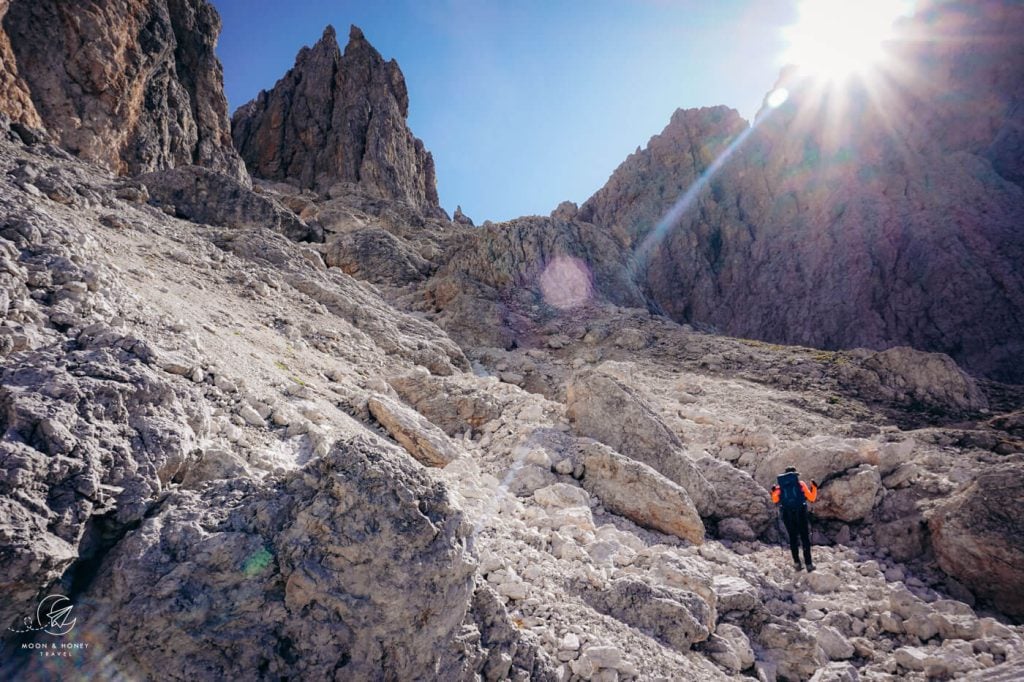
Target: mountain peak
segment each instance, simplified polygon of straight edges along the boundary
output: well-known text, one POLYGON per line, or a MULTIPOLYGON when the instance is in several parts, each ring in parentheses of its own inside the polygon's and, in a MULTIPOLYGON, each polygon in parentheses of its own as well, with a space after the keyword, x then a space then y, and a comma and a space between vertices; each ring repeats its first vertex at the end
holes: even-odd
POLYGON ((407 128, 408 92, 400 68, 393 62, 386 62, 355 24, 350 27, 348 44, 342 54, 337 45, 335 29, 329 24, 315 47, 301 49, 294 65, 271 89, 237 110, 231 125, 235 143, 253 176, 292 182, 304 188, 325 191, 339 182, 353 183, 375 195, 405 202, 427 212, 439 211, 433 158, 407 128))

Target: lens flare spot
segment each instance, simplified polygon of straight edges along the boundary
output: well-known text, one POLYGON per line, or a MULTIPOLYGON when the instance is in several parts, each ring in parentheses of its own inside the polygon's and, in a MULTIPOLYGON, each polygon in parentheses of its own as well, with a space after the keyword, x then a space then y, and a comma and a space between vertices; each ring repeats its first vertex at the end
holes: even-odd
POLYGON ((789 97, 789 93, 787 89, 783 88, 777 88, 768 94, 766 100, 766 104, 772 108, 776 108, 782 105, 789 97))
POLYGON ((590 272, 585 263, 578 259, 570 257, 557 257, 548 263, 540 277, 539 283, 544 299, 549 305, 564 310, 574 308, 584 304, 592 297, 592 286, 590 272))

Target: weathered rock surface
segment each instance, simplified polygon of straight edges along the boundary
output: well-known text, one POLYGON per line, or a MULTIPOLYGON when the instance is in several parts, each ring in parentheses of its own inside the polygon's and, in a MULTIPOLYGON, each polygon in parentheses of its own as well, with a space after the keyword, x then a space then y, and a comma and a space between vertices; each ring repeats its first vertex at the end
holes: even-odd
POLYGON ((377 395, 369 399, 368 408, 371 415, 416 459, 427 466, 441 467, 458 457, 459 452, 443 431, 413 410, 385 396, 377 395))
POLYGON ((864 358, 856 368, 851 367, 847 373, 857 388, 866 397, 907 404, 954 413, 975 413, 988 407, 988 403, 974 379, 962 371, 949 356, 939 353, 926 353, 907 347, 896 347, 877 353, 873 353, 864 358))
POLYGON ((467 344, 511 347, 518 343, 523 319, 509 308, 505 301, 514 301, 520 308, 531 309, 533 305, 549 310, 565 312, 604 302, 637 307, 644 306, 644 297, 621 261, 621 248, 613 238, 588 223, 557 217, 523 217, 515 220, 470 231, 454 244, 449 256, 427 285, 425 303, 429 309, 438 312, 437 321, 456 338, 467 344))
POLYGON ((317 230, 307 225, 292 212, 269 198, 256 193, 235 178, 197 166, 188 166, 143 174, 139 179, 146 187, 152 202, 180 217, 196 222, 219 226, 240 227, 265 227, 279 232, 296 241, 322 241, 323 237, 317 230))
POLYGON ((325 192, 337 182, 353 183, 381 197, 404 202, 432 215, 439 213, 433 157, 407 127, 408 97, 404 78, 395 60, 386 62, 354 25, 343 55, 340 50, 333 27, 328 26, 318 44, 300 50, 294 66, 270 91, 264 91, 233 114, 232 123, 233 140, 252 175, 262 178, 292 182, 301 187, 325 192))
POLYGON ((338 233, 328 240, 324 255, 325 262, 359 279, 379 284, 401 286, 424 280, 433 270, 433 266, 405 242, 384 229, 373 227, 367 227, 338 233))
POLYGON ((150 677, 207 675, 246 676, 257 670, 274 676, 291 671, 302 675, 407 678, 428 672, 451 679, 472 671, 471 649, 458 641, 473 593, 473 565, 462 546, 465 528, 460 514, 452 508, 442 487, 430 481, 402 456, 359 441, 338 446, 328 455, 265 488, 244 481, 212 487, 201 494, 175 493, 113 552, 87 595, 95 613, 97 645, 118 653, 118 664, 150 677), (131 628, 118 627, 107 616, 128 606, 149 616, 131 628))
POLYGON ((608 183, 580 208, 580 217, 613 232, 640 260, 639 276, 653 302, 678 321, 709 324, 727 334, 825 348, 908 346, 947 354, 972 371, 1011 381, 1023 379, 1024 276, 1015 264, 1024 260, 1024 240, 1016 227, 1024 221, 1019 159, 1024 16, 1019 4, 994 1, 936 3, 904 25, 905 41, 896 40, 892 62, 900 65, 882 76, 898 84, 881 92, 853 85, 838 93, 798 74, 787 74, 778 85, 789 90, 789 99, 776 110, 764 109, 755 127, 721 168, 664 227, 659 223, 676 201, 748 127, 736 112, 723 107, 675 112, 666 129, 616 169, 608 183), (943 40, 918 40, 919 35, 943 35, 943 40))
POLYGON ((703 543, 705 529, 697 510, 685 489, 660 474, 644 463, 630 459, 599 443, 586 443, 580 445, 583 468, 582 486, 592 494, 598 496, 606 508, 631 520, 641 526, 676 536, 697 544, 703 543))
POLYGON ((607 590, 595 593, 587 598, 595 608, 637 628, 679 650, 686 651, 695 643, 706 640, 713 628, 714 612, 703 599, 691 592, 665 587, 655 587, 635 578, 621 578, 612 582, 607 590))
MULTIPOLYGON (((43 126, 68 150, 85 159, 106 165, 119 174, 133 174, 184 165, 197 165, 217 170, 249 183, 240 158, 232 145, 221 68, 214 51, 221 24, 218 13, 206 0, 126 0, 65 3, 58 0, 11 0, 3 24, 4 42, 10 41, 19 78, 24 82, 43 126)), ((31 113, 22 101, 20 120, 33 124, 31 113)), ((18 88, 9 91, 18 98, 18 88)))
MULTIPOLYGON (((6 114, 13 122, 38 128, 42 127, 42 123, 32 101, 26 84, 19 74, 15 57, 6 31, 0 28, 0 113, 6 114)), ((10 4, 10 0, 0 0, 0 27, 10 4)))
POLYGON ((152 358, 145 342, 108 328, 79 350, 65 356, 55 351, 23 351, 8 357, 0 378, 0 410, 5 431, 0 454, 5 463, 0 483, 0 506, 3 510, 0 538, 4 551, 0 580, 8 597, 0 611, 1 622, 10 623, 37 591, 59 579, 80 556, 91 556, 100 550, 99 519, 115 529, 139 521, 153 499, 187 471, 199 440, 207 434, 208 424, 195 392, 169 383, 150 365, 152 358))
POLYGON ((577 434, 597 440, 629 457, 648 465, 684 488, 702 516, 712 515, 716 507, 716 492, 693 463, 686 457, 679 437, 669 430, 646 401, 626 384, 600 369, 586 370, 574 374, 567 388, 567 414, 577 434))
POLYGON ((995 466, 981 474, 962 491, 935 512, 929 520, 933 545, 940 567, 979 594, 991 599, 1007 612, 1018 617, 1024 616, 1024 530, 1024 466, 1019 461, 995 466))

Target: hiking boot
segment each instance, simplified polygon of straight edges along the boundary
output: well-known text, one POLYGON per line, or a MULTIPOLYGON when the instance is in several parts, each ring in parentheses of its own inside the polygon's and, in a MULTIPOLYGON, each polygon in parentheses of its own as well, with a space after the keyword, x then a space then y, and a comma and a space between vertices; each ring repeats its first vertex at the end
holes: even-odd
POLYGON ((809 572, 811 572, 815 570, 815 567, 813 563, 808 563, 807 565, 807 569, 805 569, 809 572))
MULTIPOLYGON (((800 561, 795 561, 794 564, 794 570, 798 571, 798 572, 802 570, 803 566, 800 561)), ((814 569, 810 569, 808 570, 812 570, 814 569)))

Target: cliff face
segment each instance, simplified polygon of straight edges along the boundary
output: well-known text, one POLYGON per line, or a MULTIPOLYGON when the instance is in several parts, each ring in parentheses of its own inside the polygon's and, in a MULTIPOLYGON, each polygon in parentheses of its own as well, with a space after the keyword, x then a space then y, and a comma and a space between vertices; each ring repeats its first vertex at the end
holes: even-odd
POLYGON ((604 187, 581 208, 581 217, 612 231, 639 256, 638 276, 653 301, 675 319, 710 324, 727 334, 826 348, 910 346, 947 353, 975 372, 1010 380, 1024 379, 1024 275, 1016 264, 1024 262, 1024 195, 1021 190, 1021 132, 1024 14, 1019 6, 994 2, 971 5, 946 4, 926 11, 903 29, 907 39, 894 46, 893 70, 872 80, 831 89, 793 72, 779 81, 791 94, 780 109, 763 111, 753 129, 662 238, 643 243, 676 200, 746 128, 735 112, 720 108, 677 112, 665 130, 622 164, 604 187), (914 40, 923 29, 935 39, 914 40))
MULTIPOLYGON (((0 29, 0 112, 8 116, 12 121, 37 127, 42 127, 41 122, 33 104, 26 85, 18 73, 16 61, 9 39, 4 31, 0 29)), ((9 0, 0 0, 0 23, 9 9, 9 0)))
POLYGON ((333 27, 328 26, 319 42, 313 47, 300 50, 294 66, 269 92, 265 91, 235 112, 232 121, 234 142, 252 174, 261 178, 294 182, 303 188, 325 191, 338 182, 354 183, 383 198, 400 200, 432 213, 439 209, 433 158, 406 125, 409 101, 404 78, 395 60, 386 62, 354 25, 351 29, 349 43, 342 55, 333 27))
MULTIPOLYGON (((65 148, 87 160, 101 163, 124 175, 189 164, 202 165, 248 181, 243 165, 231 144, 227 108, 222 86, 222 70, 213 50, 221 27, 219 15, 205 0, 85 0, 71 4, 57 0, 12 0, 4 18, 0 51, 9 42, 18 78, 12 79, 5 66, 4 89, 18 93, 17 82, 23 83, 41 123, 65 148)), ((24 98, 4 98, 15 118, 31 124, 36 122, 24 98)))

